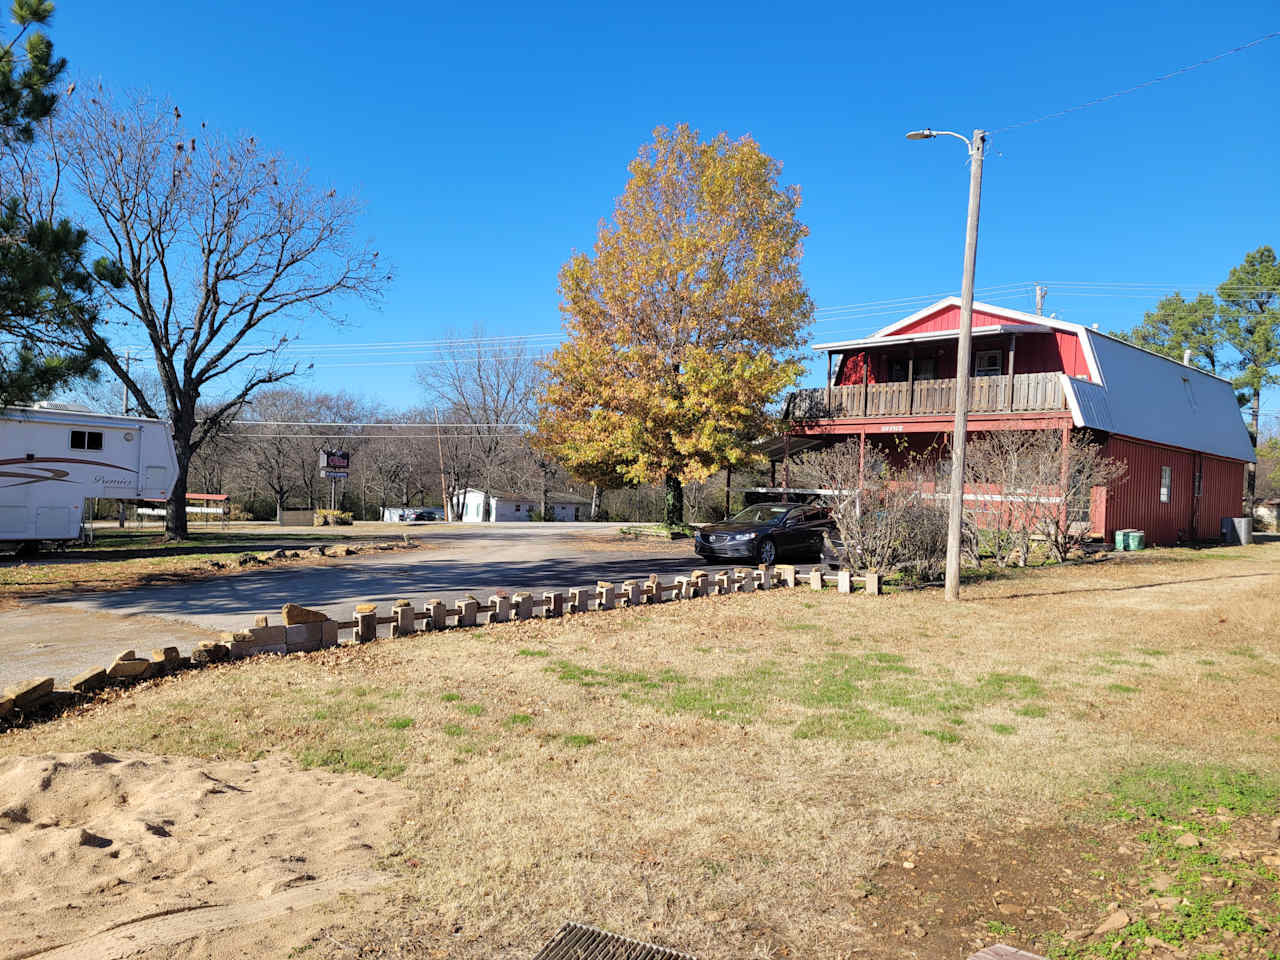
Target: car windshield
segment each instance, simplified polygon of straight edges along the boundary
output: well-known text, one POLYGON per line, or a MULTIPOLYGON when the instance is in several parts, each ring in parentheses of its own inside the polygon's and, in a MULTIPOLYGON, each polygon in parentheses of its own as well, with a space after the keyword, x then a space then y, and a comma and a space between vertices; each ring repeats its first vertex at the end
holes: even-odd
POLYGON ((748 508, 733 517, 730 522, 749 524, 767 524, 777 521, 792 508, 785 505, 772 505, 764 504, 748 508))

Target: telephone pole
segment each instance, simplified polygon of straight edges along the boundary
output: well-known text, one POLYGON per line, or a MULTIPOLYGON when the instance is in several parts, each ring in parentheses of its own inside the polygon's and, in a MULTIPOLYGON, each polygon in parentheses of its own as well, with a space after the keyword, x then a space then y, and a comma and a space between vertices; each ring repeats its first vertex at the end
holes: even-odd
POLYGON ((1038 283, 1035 286, 1035 294, 1036 314, 1043 317, 1043 309, 1048 290, 1042 285, 1038 283))
POLYGON ((979 216, 986 131, 979 129, 974 131, 971 139, 954 132, 925 130, 909 132, 906 138, 916 140, 931 139, 940 135, 952 136, 964 141, 969 149, 971 167, 961 300, 961 314, 957 353, 956 392, 950 485, 945 585, 945 598, 949 601, 958 600, 963 516, 963 500, 972 338, 972 316, 979 216))
POLYGON ((434 408, 436 424, 436 435, 439 461, 440 465, 440 478, 442 493, 442 508, 445 513, 445 520, 449 521, 459 519, 450 517, 450 507, 447 489, 441 434, 442 429, 438 407, 434 408))

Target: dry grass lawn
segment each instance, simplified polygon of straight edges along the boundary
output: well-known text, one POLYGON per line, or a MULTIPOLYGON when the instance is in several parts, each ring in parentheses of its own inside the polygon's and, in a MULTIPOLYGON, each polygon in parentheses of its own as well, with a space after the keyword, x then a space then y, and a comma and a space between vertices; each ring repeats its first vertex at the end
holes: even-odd
POLYGON ((870 598, 796 589, 424 636, 317 654, 239 663, 159 682, 57 722, 0 737, 0 755, 98 749, 242 760, 283 753, 309 766, 396 779, 416 794, 418 805, 382 850, 398 895, 377 913, 357 906, 319 942, 281 944, 312 956, 351 956, 334 944, 387 944, 393 927, 409 956, 526 958, 570 917, 678 947, 704 958, 874 956, 878 932, 861 923, 853 893, 870 873, 900 853, 1005 824, 1059 822, 1066 803, 1104 790, 1122 771, 1168 762, 1271 774, 1280 770, 1280 544, 1214 551, 1163 551, 1084 566, 1034 571, 972 587, 960 605, 944 606, 937 590, 870 598))

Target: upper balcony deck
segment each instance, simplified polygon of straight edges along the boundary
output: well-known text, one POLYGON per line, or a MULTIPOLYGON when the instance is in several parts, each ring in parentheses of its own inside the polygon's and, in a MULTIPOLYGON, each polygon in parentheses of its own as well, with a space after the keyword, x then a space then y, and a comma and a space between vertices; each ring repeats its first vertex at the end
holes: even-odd
MULTIPOLYGON (((798 390, 789 395, 785 403, 784 418, 792 421, 947 416, 955 412, 956 382, 954 378, 836 386, 798 390)), ((970 377, 969 412, 986 414, 1058 412, 1068 410, 1061 373, 1052 372, 970 377)))

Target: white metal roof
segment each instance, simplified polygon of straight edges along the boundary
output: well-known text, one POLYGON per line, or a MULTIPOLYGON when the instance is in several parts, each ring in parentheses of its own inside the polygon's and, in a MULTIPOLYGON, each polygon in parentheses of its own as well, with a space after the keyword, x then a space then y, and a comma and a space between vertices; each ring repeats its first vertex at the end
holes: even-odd
POLYGON ((1068 378, 1068 402, 1076 425, 1244 461, 1255 461, 1255 453, 1230 381, 1087 328, 1083 330, 1101 372, 1100 384, 1068 378))

